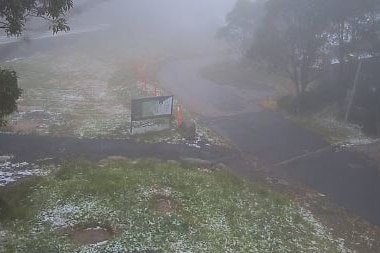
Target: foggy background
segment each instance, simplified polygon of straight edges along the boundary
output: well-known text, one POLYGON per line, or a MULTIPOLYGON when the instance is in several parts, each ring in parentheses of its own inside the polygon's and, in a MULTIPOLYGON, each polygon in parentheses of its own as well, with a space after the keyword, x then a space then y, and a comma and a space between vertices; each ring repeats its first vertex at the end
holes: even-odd
POLYGON ((118 0, 88 1, 76 1, 70 19, 70 23, 74 28, 76 24, 86 25, 109 24, 121 33, 129 33, 138 34, 151 33, 157 36, 182 36, 193 37, 193 35, 208 35, 224 24, 225 16, 227 12, 231 9, 235 1, 233 0, 118 0))
POLYGON ((215 49, 216 44, 220 45, 222 42, 215 40, 216 31, 224 25, 226 15, 231 9, 236 0, 74 0, 74 7, 68 15, 67 18, 71 31, 67 33, 63 32, 53 36, 46 22, 41 19, 35 19, 28 21, 24 34, 18 38, 9 38, 3 33, 0 37, 0 44, 11 44, 0 50, 0 58, 5 59, 25 56, 25 52, 34 51, 37 46, 46 49, 57 46, 51 40, 59 40, 64 47, 70 44, 66 37, 88 38, 90 43, 102 41, 106 43, 113 43, 115 47, 120 46, 146 48, 156 47, 165 50, 195 52, 215 49), (45 39, 53 37, 50 41, 45 39))

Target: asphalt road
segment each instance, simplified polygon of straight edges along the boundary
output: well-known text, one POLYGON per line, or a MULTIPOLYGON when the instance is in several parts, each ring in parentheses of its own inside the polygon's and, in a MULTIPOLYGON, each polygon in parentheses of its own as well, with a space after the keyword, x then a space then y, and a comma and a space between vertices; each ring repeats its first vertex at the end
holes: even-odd
MULTIPOLYGON (((306 185, 326 195, 330 199, 347 210, 362 217, 374 225, 380 225, 380 172, 376 165, 360 154, 349 150, 338 152, 334 151, 321 137, 297 125, 275 112, 263 110, 259 105, 262 99, 274 93, 269 89, 264 89, 252 79, 252 89, 243 90, 229 86, 216 84, 201 77, 200 70, 216 60, 205 57, 174 61, 164 66, 160 71, 159 76, 162 86, 179 98, 190 110, 200 115, 202 121, 217 132, 231 141, 245 157, 258 160, 278 176, 288 178, 295 182, 306 185)), ((254 177, 255 173, 248 173, 236 167, 237 172, 247 176, 254 177)))
POLYGON ((4 134, 0 133, 0 156, 5 155, 12 155, 15 162, 33 162, 46 159, 61 162, 70 159, 82 159, 94 161, 98 161, 106 158, 110 156, 120 156, 133 159, 144 158, 155 158, 163 160, 178 160, 190 158, 213 161, 217 162, 224 159, 225 155, 230 155, 230 151, 226 149, 216 149, 212 147, 202 147, 201 149, 182 144, 177 145, 161 143, 152 144, 138 143, 132 140, 98 139, 81 139, 69 137, 36 136, 32 135, 26 135, 4 134))

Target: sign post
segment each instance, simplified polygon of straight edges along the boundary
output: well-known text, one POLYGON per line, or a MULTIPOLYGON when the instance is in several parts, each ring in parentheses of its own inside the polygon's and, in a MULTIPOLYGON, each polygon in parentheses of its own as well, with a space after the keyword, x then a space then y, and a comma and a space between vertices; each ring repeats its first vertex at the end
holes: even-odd
POLYGON ((145 98, 133 99, 131 103, 131 126, 130 131, 133 135, 134 122, 141 121, 158 119, 163 118, 171 119, 173 112, 173 108, 174 96, 157 96, 155 97, 149 97, 145 98))

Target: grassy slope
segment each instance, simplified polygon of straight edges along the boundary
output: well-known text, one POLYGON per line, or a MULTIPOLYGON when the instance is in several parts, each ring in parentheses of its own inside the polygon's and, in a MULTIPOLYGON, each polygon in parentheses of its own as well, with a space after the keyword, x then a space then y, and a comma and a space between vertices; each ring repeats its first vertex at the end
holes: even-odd
MULTIPOLYGON (((136 97, 147 96, 137 84, 139 83, 136 71, 136 64, 146 63, 149 94, 153 94, 154 88, 151 84, 156 82, 156 76, 159 65, 164 59, 168 58, 168 53, 149 47, 153 52, 140 52, 142 45, 135 45, 136 42, 127 40, 119 41, 102 41, 97 37, 91 42, 89 37, 80 38, 74 43, 64 47, 36 54, 34 56, 9 62, 3 65, 9 68, 15 69, 19 76, 19 84, 24 92, 18 103, 20 110, 9 117, 9 126, 0 130, 25 134, 69 136, 92 138, 134 138, 138 141, 151 142, 158 142, 163 141, 175 143, 183 143, 182 137, 174 128, 157 134, 150 134, 131 137, 129 133, 130 123, 130 100, 136 97)), ((205 139, 216 145, 226 145, 219 137, 203 126, 198 126, 197 137, 205 139)), ((184 113, 184 119, 193 118, 184 113)), ((167 94, 164 90, 161 94, 167 94)), ((175 105, 179 102, 175 99, 175 105)))
POLYGON ((92 164, 85 162, 77 162, 68 164, 48 178, 36 178, 15 186, 2 189, 2 207, 0 220, 0 251, 13 252, 16 248, 20 252, 108 252, 132 252, 151 249, 156 249, 163 252, 342 252, 341 242, 332 239, 329 233, 306 211, 278 195, 256 186, 224 171, 206 171, 189 164, 165 163, 153 160, 139 161, 110 161, 100 164, 92 164), (70 226, 75 228, 110 227, 115 231, 120 231, 114 239, 103 245, 93 246, 76 246, 70 238, 57 232, 61 226, 70 226), (166 201, 167 205, 162 206, 162 200, 166 201))
POLYGON ((17 127, 12 131, 29 132, 43 134, 68 135, 91 137, 125 137, 128 131, 129 117, 129 111, 127 102, 133 94, 137 92, 136 82, 134 74, 133 61, 129 55, 118 59, 96 56, 96 47, 84 50, 80 45, 71 49, 61 49, 41 55, 37 55, 27 59, 23 59, 7 64, 12 68, 16 70, 19 76, 19 83, 24 92, 19 104, 21 114, 16 114, 9 120, 17 127), (36 109, 40 113, 34 113, 36 109))

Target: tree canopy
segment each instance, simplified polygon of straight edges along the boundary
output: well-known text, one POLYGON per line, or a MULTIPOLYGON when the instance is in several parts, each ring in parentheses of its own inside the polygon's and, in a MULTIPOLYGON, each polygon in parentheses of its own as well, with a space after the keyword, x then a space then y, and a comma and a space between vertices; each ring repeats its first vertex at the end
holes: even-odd
POLYGON ((263 4, 262 0, 255 1, 255 2, 248 0, 238 0, 235 5, 233 9, 229 12, 226 18, 227 22, 225 26, 220 29, 217 34, 217 38, 226 40, 234 49, 237 52, 243 54, 248 50, 252 43, 256 26, 258 22, 262 16, 261 8, 263 4))
POLYGON ((73 7, 73 0, 0 0, 0 29, 2 29, 6 32, 8 36, 18 36, 22 33, 26 23, 30 18, 35 17, 42 18, 46 20, 50 23, 50 27, 54 34, 60 31, 65 31, 70 30, 65 18, 65 14, 73 7))
POLYGON ((4 117, 12 113, 17 109, 17 105, 16 101, 21 95, 22 90, 18 88, 17 81, 17 76, 15 71, 8 70, 4 69, 0 69, 0 126, 5 125, 6 121, 5 122, 4 117))

